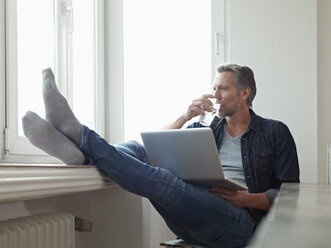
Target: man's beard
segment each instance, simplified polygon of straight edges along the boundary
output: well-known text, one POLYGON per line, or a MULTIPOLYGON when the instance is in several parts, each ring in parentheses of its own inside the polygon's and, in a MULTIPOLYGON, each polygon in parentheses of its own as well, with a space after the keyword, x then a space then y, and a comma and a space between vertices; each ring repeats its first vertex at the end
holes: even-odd
POLYGON ((235 110, 234 108, 222 108, 222 105, 218 112, 218 116, 221 117, 231 117, 233 114, 234 116, 235 110))

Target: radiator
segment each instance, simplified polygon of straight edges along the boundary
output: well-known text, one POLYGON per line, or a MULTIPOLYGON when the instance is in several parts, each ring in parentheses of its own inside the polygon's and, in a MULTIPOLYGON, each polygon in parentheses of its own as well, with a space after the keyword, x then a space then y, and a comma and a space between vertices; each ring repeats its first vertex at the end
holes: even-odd
POLYGON ((75 219, 73 215, 64 213, 53 213, 51 214, 43 214, 21 217, 4 221, 0 221, 0 248, 75 248, 75 219))

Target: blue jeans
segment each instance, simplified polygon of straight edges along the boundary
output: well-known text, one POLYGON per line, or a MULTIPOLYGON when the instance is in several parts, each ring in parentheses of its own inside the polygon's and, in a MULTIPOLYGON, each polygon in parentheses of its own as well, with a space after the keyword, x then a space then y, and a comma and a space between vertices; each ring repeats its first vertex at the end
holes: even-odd
POLYGON ((167 170, 149 165, 147 156, 144 147, 140 144, 133 141, 113 146, 93 131, 84 126, 83 130, 82 141, 80 148, 85 155, 91 159, 96 166, 120 186, 125 189, 135 194, 148 198, 156 209, 164 219, 171 230, 179 237, 189 242, 198 243, 217 248, 222 247, 241 247, 246 245, 253 231, 254 224, 250 215, 246 210, 234 207, 230 203, 218 196, 208 191, 208 188, 196 185, 179 178, 167 170))

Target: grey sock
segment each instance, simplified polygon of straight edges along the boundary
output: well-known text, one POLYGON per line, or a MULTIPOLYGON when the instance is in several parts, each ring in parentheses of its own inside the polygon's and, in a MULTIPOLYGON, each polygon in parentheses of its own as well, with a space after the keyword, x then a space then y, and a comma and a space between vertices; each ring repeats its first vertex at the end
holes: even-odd
POLYGON ((49 68, 42 71, 43 77, 43 95, 45 108, 46 118, 54 127, 56 129, 66 136, 71 140, 78 146, 79 146, 81 142, 82 130, 82 126, 73 113, 67 101, 59 91, 56 85, 54 75, 51 69, 49 68))
POLYGON ((83 153, 66 137, 54 128, 48 121, 43 119, 33 112, 28 111, 22 119, 23 129, 25 135, 33 145, 39 148, 44 151, 50 155, 55 157, 59 159, 66 164, 71 165, 76 165, 83 164, 85 160, 83 153))

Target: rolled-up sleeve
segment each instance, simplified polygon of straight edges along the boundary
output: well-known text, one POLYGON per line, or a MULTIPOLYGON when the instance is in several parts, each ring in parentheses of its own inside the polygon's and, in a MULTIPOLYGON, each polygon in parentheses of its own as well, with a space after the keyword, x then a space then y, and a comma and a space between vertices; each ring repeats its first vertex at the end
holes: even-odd
POLYGON ((272 203, 273 205, 273 202, 277 195, 279 191, 278 189, 270 189, 264 192, 264 193, 267 197, 271 205, 272 203))

